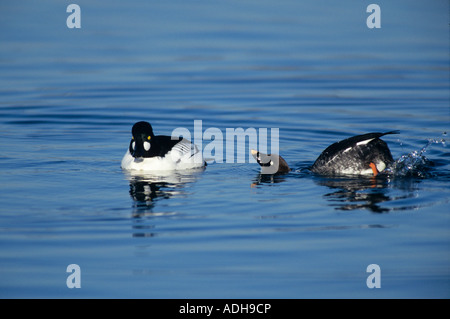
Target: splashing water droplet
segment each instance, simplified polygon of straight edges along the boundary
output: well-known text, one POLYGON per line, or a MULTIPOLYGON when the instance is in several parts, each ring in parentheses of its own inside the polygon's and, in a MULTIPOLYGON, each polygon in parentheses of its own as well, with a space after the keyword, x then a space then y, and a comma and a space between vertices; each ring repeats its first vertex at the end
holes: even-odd
MULTIPOLYGON (((415 150, 405 155, 403 155, 386 169, 386 173, 395 177, 419 177, 424 178, 430 176, 430 169, 432 165, 432 162, 426 158, 425 154, 428 148, 433 144, 440 144, 444 147, 446 147, 446 141, 443 137, 438 139, 428 139, 428 143, 419 151, 415 150)), ((446 136, 447 132, 443 132, 442 136, 446 136)))

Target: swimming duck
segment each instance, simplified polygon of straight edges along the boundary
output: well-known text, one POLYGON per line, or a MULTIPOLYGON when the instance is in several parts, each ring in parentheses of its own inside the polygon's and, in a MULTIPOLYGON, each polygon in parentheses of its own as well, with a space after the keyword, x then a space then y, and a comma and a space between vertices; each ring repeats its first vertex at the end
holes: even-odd
POLYGON ((286 161, 280 156, 276 154, 265 154, 260 152, 256 150, 251 150, 252 155, 261 167, 261 174, 281 174, 290 172, 290 168, 286 161))
POLYGON ((121 162, 122 169, 131 170, 147 171, 164 170, 179 170, 200 168, 206 166, 206 163, 202 157, 202 155, 197 146, 186 139, 182 138, 167 136, 155 136, 151 125, 148 122, 142 121, 134 124, 132 128, 132 137, 128 149, 121 162))
MULTIPOLYGON (((395 162, 387 145, 380 137, 390 134, 399 134, 398 130, 384 133, 369 133, 351 137, 335 143, 325 149, 310 168, 312 172, 323 175, 365 175, 376 176, 392 163, 395 162)), ((286 173, 291 170, 285 160, 279 155, 264 154, 252 149, 252 154, 262 169, 261 173, 265 174, 286 173)))

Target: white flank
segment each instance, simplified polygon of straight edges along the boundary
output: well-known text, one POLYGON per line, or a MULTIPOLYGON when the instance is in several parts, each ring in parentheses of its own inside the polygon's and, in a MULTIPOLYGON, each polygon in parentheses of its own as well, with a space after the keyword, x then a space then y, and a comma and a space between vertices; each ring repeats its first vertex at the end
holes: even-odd
POLYGON ((205 166, 201 153, 196 146, 187 140, 183 139, 173 147, 171 151, 166 154, 166 156, 162 157, 140 158, 136 159, 127 151, 121 162, 121 168, 129 170, 147 171, 162 170, 180 170, 198 168, 205 166))

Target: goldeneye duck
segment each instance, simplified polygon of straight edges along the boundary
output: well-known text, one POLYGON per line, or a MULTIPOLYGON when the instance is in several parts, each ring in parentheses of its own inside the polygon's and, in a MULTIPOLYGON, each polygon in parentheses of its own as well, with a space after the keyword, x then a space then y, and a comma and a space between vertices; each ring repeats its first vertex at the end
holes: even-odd
POLYGON ((132 128, 132 137, 127 151, 122 160, 121 165, 122 169, 131 170, 147 171, 162 170, 177 170, 192 169, 204 167, 206 163, 202 157, 201 151, 191 142, 183 138, 167 136, 155 136, 151 125, 148 122, 142 121, 134 124, 132 128))
MULTIPOLYGON (((363 175, 376 176, 387 167, 394 162, 392 155, 387 145, 380 137, 390 134, 399 134, 398 130, 384 133, 369 133, 348 138, 344 140, 334 143, 325 149, 310 168, 312 172, 323 175, 363 175)), ((262 168, 262 173, 267 172, 269 167, 273 166, 270 171, 269 174, 290 172, 290 168, 282 157, 277 155, 270 155, 262 154, 256 151, 252 150, 252 154, 255 158, 262 168), (274 161, 273 158, 280 158, 274 161), (267 160, 267 156, 269 156, 270 160, 267 160), (278 161, 278 169, 276 165, 278 161)))

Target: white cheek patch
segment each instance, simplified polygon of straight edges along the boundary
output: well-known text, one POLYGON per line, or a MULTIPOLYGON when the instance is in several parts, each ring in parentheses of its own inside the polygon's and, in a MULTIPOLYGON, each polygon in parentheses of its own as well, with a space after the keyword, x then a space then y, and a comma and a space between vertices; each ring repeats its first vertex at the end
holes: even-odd
POLYGON ((145 150, 145 151, 149 151, 149 150, 151 146, 152 145, 148 142, 144 141, 143 145, 145 150))
POLYGON ((133 150, 135 150, 135 142, 133 141, 131 145, 133 150))

